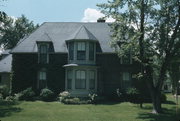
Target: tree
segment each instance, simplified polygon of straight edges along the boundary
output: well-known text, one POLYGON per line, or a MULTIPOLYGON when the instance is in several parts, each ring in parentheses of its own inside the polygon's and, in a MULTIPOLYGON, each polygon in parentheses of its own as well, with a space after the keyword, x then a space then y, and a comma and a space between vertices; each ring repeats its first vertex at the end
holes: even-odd
POLYGON ((98 5, 102 11, 107 17, 112 16, 116 21, 111 24, 112 32, 113 32, 111 45, 112 45, 120 56, 125 56, 130 49, 134 60, 138 61, 141 65, 141 71, 138 75, 142 81, 146 81, 148 87, 150 91, 151 96, 153 105, 153 109, 152 113, 156 113, 157 114, 162 112, 161 104, 161 100, 160 100, 163 83, 165 79, 166 73, 168 69, 173 58, 172 57, 176 55, 180 48, 180 37, 177 35, 180 35, 180 0, 113 0, 106 3, 98 5))
POLYGON ((17 44, 19 40, 23 38, 27 35, 33 32, 39 25, 34 25, 32 21, 30 21, 23 15, 20 17, 16 19, 14 19, 8 16, 3 12, 1 12, 0 15, 0 34, 2 37, 0 39, 0 45, 3 45, 3 48, 6 49, 12 49, 17 44))

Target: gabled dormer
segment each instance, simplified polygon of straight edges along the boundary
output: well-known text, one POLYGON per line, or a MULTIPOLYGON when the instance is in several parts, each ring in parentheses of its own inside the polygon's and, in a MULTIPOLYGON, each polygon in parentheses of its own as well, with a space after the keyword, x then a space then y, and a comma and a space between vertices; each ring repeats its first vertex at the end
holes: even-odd
POLYGON ((96 48, 96 44, 98 41, 94 35, 84 26, 82 26, 70 36, 66 41, 66 42, 68 49, 68 63, 85 64, 95 64, 95 56, 96 48))
POLYGON ((38 48, 38 63, 43 64, 48 64, 49 62, 49 54, 54 51, 53 44, 51 39, 47 33, 44 33, 37 41, 36 39, 36 43, 38 48))

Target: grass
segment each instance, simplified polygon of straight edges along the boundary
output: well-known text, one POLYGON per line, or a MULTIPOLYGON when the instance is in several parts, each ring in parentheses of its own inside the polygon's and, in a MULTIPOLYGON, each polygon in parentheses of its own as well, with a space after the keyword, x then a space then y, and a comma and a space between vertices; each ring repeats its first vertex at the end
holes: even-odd
MULTIPOLYGON (((124 103, 110 103, 94 105, 65 105, 58 102, 41 102, 43 101, 27 102, 28 101, 19 102, 19 104, 11 104, 3 103, 5 104, 0 104, 0 120, 3 121, 179 121, 180 119, 180 112, 178 116, 177 114, 176 116, 176 106, 173 99, 172 95, 168 95, 169 104, 164 104, 162 105, 164 113, 159 115, 155 115, 150 113, 152 109, 152 105, 147 103, 148 104, 143 104, 144 109, 140 109, 138 105, 126 102, 124 103)), ((179 107, 180 109, 180 104, 179 107)))

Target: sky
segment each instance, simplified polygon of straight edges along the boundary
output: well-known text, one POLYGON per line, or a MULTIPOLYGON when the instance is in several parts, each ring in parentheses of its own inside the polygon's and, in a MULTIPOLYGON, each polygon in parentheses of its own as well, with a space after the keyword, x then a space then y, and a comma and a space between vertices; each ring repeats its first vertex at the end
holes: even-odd
MULTIPOLYGON (((97 19, 104 16, 99 10, 96 4, 102 3, 106 3, 108 1, 106 0, 7 0, 3 2, 4 1, 0 0, 0 9, 1 11, 5 11, 8 15, 16 18, 21 16, 23 14, 30 20, 34 22, 36 24, 41 24, 44 22, 96 22, 97 19)), ((106 20, 109 22, 113 21, 112 17, 106 20)))

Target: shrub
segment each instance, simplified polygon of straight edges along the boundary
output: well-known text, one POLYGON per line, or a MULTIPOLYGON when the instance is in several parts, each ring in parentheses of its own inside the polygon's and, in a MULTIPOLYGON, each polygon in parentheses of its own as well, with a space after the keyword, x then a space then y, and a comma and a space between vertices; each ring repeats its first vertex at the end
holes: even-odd
POLYGON ((6 100, 4 101, 13 102, 17 101, 15 97, 13 96, 8 96, 4 99, 6 100))
POLYGON ((45 88, 41 90, 40 97, 43 101, 53 101, 54 99, 54 92, 47 88, 45 88))
POLYGON ((92 103, 97 103, 98 101, 98 97, 97 99, 98 95, 96 94, 89 94, 89 97, 92 103))
POLYGON ((126 91, 128 101, 129 101, 133 103, 142 103, 142 98, 139 92, 140 91, 135 88, 128 88, 126 91))
POLYGON ((0 88, 0 93, 2 94, 3 98, 4 98, 9 95, 9 90, 7 86, 5 85, 1 85, 0 88))
POLYGON ((68 91, 64 91, 60 93, 58 98, 59 98, 60 103, 61 102, 64 102, 64 100, 70 98, 70 93, 68 91))
POLYGON ((33 88, 28 88, 22 91, 16 95, 17 97, 16 98, 20 100, 32 101, 34 99, 35 93, 32 89, 33 88))

